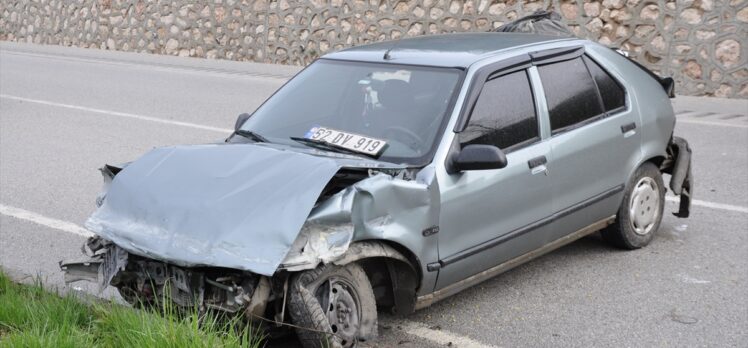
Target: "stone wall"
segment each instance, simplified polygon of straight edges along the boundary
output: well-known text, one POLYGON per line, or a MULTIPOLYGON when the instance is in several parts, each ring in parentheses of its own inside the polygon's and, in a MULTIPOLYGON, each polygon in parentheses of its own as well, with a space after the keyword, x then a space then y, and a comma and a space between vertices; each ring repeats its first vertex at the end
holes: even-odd
POLYGON ((204 1, 145 0, 0 0, 0 39, 5 40, 187 56, 301 65, 306 64, 322 54, 355 45, 412 36, 463 31, 486 31, 537 9, 554 6, 578 35, 630 51, 635 59, 656 71, 674 77, 677 82, 677 92, 682 94, 748 98, 748 41, 748 0, 590 0, 500 1, 478 0, 221 0, 204 1))

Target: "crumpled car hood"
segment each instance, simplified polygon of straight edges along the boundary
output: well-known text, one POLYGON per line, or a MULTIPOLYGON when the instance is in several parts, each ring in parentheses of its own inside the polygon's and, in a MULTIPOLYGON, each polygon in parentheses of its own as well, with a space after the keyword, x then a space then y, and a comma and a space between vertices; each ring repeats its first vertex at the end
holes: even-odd
POLYGON ((167 147, 154 149, 119 172, 111 183, 103 203, 86 222, 86 227, 98 235, 135 254, 184 266, 213 266, 245 270, 264 275, 272 275, 288 252, 323 189, 341 167, 382 167, 381 163, 364 159, 327 157, 252 144, 214 144, 167 147))

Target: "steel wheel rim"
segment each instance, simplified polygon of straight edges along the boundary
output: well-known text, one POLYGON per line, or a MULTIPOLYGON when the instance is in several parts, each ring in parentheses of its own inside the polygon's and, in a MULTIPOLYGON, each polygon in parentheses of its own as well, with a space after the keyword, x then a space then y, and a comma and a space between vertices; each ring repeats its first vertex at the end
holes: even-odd
POLYGON ((353 347, 357 341, 358 332, 360 328, 361 316, 359 296, 354 287, 344 279, 335 277, 331 277, 323 282, 315 292, 315 296, 321 305, 330 324, 332 331, 340 340, 342 347, 353 347))
POLYGON ((635 233, 639 235, 647 235, 652 231, 657 222, 659 217, 660 193, 658 185, 654 179, 649 177, 643 177, 637 182, 632 191, 629 206, 629 218, 631 226, 635 233))

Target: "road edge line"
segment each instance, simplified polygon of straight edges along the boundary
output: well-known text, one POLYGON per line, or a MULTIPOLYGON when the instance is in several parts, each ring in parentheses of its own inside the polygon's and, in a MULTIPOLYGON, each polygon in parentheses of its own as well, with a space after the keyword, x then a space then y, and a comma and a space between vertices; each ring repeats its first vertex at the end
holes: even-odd
MULTIPOLYGON (((692 200, 691 205, 721 210, 723 210, 744 213, 748 213, 748 207, 746 207, 735 205, 719 203, 712 202, 699 200, 692 200)), ((671 196, 667 196, 666 201, 677 203, 681 200, 677 197, 671 196)))
POLYGON ((23 209, 5 205, 0 203, 0 214, 27 221, 54 229, 59 230, 87 238, 93 236, 93 233, 78 225, 73 223, 48 217, 23 209))
POLYGON ((75 105, 69 104, 59 103, 48 101, 21 97, 4 94, 0 94, 0 98, 4 98, 12 100, 65 108, 95 113, 105 114, 113 116, 128 118, 152 122, 179 126, 222 133, 229 133, 233 130, 179 121, 176 121, 160 118, 135 114, 99 109, 75 105))
POLYGON ((677 118, 676 124, 683 124, 702 125, 715 126, 735 128, 739 128, 743 129, 748 128, 748 125, 737 124, 731 123, 725 123, 709 121, 686 119, 677 118))
POLYGON ((495 346, 484 344, 465 336, 460 335, 441 329, 435 330, 422 323, 408 320, 398 319, 393 319, 390 324, 400 329, 405 333, 414 336, 445 346, 484 348, 495 348, 495 346))

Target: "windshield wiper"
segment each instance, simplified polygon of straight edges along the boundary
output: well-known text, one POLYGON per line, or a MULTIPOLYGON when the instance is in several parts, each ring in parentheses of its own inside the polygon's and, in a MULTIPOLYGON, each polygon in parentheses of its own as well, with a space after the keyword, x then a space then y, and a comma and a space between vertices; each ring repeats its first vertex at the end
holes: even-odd
POLYGON ((253 131, 241 129, 239 129, 234 132, 234 133, 243 137, 248 138, 255 141, 256 142, 260 142, 271 143, 268 139, 261 135, 253 131))
POLYGON ((300 143, 314 148, 335 152, 354 155, 359 156, 363 156, 369 158, 374 157, 367 154, 359 152, 338 146, 328 143, 323 141, 300 137, 290 137, 290 139, 300 143))

